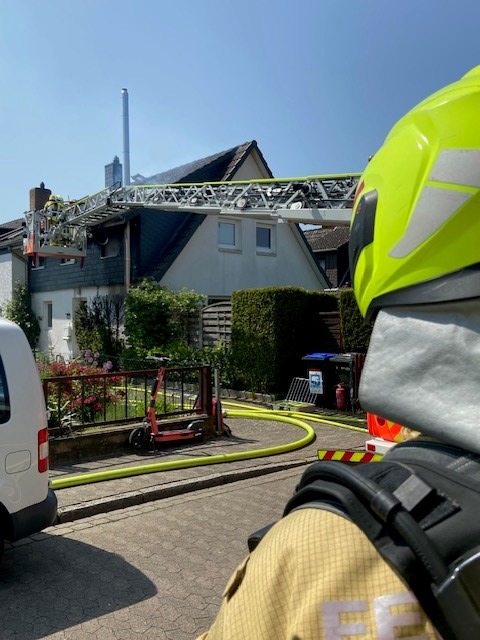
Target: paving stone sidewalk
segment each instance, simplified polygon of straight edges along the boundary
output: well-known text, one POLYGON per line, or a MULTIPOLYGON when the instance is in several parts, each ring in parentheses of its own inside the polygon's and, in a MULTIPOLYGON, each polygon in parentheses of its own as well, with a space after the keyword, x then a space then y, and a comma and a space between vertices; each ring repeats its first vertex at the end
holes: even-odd
MULTIPOLYGON (((315 422, 309 422, 316 434, 316 439, 303 448, 281 454, 231 462, 225 462, 138 475, 57 490, 59 523, 69 522, 82 518, 184 493, 309 464, 317 460, 317 450, 322 448, 363 450, 366 440, 370 437, 367 431, 356 431, 315 422)), ((123 455, 55 465, 50 473, 52 479, 76 476, 102 471, 131 467, 133 472, 135 467, 161 462, 220 456, 226 454, 269 448, 297 441, 304 437, 305 432, 297 426, 283 422, 227 417, 226 422, 232 431, 232 436, 199 443, 185 444, 151 452, 127 452, 123 455)))

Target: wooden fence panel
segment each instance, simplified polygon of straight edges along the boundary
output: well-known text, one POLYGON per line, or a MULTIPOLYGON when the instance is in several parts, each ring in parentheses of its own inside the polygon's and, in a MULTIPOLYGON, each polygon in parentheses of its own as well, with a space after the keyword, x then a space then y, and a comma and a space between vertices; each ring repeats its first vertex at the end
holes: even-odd
POLYGON ((199 338, 200 338, 200 346, 215 346, 222 342, 229 344, 231 340, 231 301, 222 301, 208 306, 201 310, 199 338))
POLYGON ((340 319, 340 315, 338 311, 332 312, 320 312, 318 315, 318 328, 319 334, 317 337, 317 341, 321 347, 321 351, 337 353, 342 351, 342 339, 340 319))

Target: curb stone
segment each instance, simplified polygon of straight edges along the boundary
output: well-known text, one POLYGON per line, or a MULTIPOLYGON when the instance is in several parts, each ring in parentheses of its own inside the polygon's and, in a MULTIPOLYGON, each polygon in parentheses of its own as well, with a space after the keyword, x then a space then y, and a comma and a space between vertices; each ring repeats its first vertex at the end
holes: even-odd
POLYGON ((256 477, 303 466, 316 460, 316 457, 311 459, 295 460, 273 463, 235 470, 229 472, 217 473, 191 479, 178 481, 157 487, 136 490, 97 500, 93 500, 79 505, 72 505, 59 510, 55 525, 63 524, 92 516, 146 503, 203 489, 222 485, 250 478, 256 477))

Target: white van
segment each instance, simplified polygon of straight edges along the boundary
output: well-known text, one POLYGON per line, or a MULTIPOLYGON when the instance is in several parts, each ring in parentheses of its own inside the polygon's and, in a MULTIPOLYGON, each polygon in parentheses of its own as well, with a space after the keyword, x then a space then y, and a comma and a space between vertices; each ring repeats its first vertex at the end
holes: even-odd
POLYGON ((57 513, 57 498, 49 486, 48 441, 47 416, 43 391, 37 367, 29 344, 22 330, 15 324, 0 318, 0 557, 3 550, 4 540, 12 542, 28 536, 53 524, 57 513))

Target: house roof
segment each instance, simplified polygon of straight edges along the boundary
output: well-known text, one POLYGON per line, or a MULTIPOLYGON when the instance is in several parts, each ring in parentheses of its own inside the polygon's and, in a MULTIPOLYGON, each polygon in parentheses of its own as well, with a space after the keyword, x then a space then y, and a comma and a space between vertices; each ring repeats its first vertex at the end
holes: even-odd
POLYGON ((349 242, 350 230, 347 226, 340 226, 336 227, 324 227, 316 229, 304 230, 304 235, 313 252, 323 252, 335 250, 341 247, 349 242))
POLYGON ((24 218, 20 218, 9 222, 0 224, 0 236, 3 236, 5 234, 18 229, 21 228, 24 221, 24 218))
POLYGON ((0 224, 0 248, 5 248, 11 246, 18 246, 23 236, 23 228, 24 218, 19 218, 6 223, 0 224))
POLYGON ((149 177, 145 177, 140 174, 133 175, 133 185, 140 184, 168 184, 194 182, 221 181, 229 181, 251 152, 256 149, 269 175, 274 177, 258 147, 257 142, 253 140, 213 155, 197 160, 149 177))

